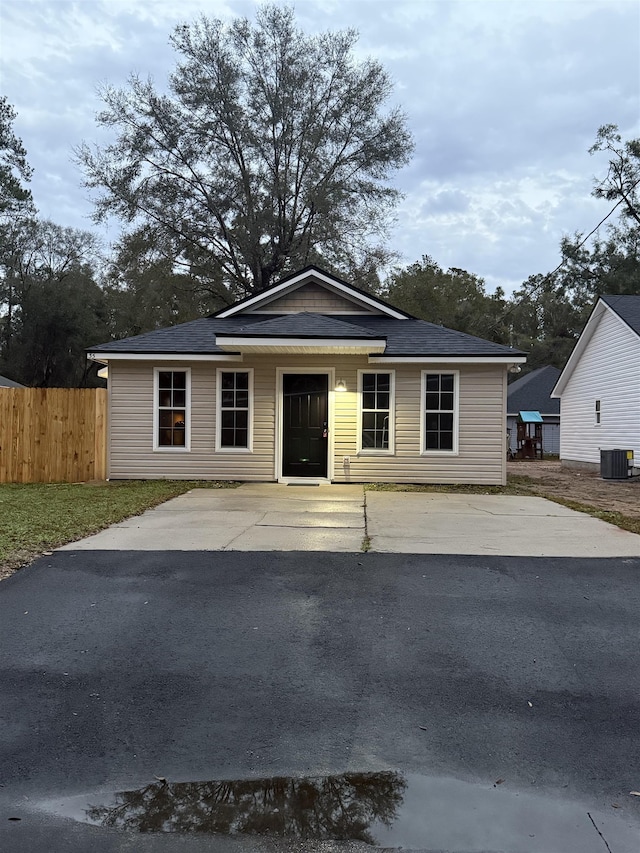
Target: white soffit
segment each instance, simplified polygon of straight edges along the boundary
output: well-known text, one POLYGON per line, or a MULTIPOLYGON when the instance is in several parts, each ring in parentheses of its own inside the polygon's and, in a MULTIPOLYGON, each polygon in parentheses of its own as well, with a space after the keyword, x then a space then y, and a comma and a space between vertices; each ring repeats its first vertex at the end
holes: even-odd
POLYGON ((217 346, 224 350, 229 350, 246 354, 258 353, 291 354, 359 354, 384 353, 386 346, 386 340, 369 338, 343 339, 322 339, 282 337, 251 337, 219 335, 215 336, 217 346))
POLYGON ((432 364, 436 365, 441 364, 453 365, 458 364, 496 364, 509 365, 522 364, 526 362, 526 356, 450 356, 444 355, 422 356, 392 356, 378 357, 373 356, 369 357, 369 363, 374 364, 415 364, 419 365, 423 364, 427 365, 432 364))

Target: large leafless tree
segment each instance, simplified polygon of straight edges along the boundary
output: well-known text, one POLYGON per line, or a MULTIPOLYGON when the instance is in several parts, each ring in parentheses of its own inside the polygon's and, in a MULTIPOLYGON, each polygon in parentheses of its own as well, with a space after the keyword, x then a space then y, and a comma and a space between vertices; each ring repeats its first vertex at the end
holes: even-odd
POLYGON ((243 18, 227 23, 205 18, 176 28, 171 39, 178 61, 165 92, 160 92, 152 81, 132 75, 126 90, 105 86, 101 93, 105 108, 98 116, 98 124, 115 132, 115 141, 103 148, 84 144, 76 151, 89 187, 98 190, 96 219, 115 215, 133 226, 151 223, 179 246, 181 262, 207 270, 221 297, 228 299, 263 290, 278 276, 312 261, 334 269, 355 269, 383 244, 399 194, 389 182, 393 172, 408 162, 414 144, 401 109, 388 106, 393 86, 380 62, 354 58, 357 35, 353 30, 310 36, 299 31, 291 9, 267 5, 258 10, 255 24, 243 18))

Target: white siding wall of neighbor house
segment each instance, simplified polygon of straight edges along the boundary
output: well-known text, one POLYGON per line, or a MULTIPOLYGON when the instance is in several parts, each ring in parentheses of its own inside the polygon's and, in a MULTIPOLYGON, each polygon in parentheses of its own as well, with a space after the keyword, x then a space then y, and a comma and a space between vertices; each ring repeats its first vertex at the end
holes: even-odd
MULTIPOLYGON (((345 380, 346 392, 332 392, 334 419, 332 438, 334 482, 357 482, 370 481, 499 484, 506 481, 505 429, 506 413, 506 374, 504 366, 478 365, 460 367, 459 455, 421 456, 420 418, 421 396, 421 365, 369 365, 366 357, 345 357, 337 361, 323 357, 265 356, 254 362, 162 362, 163 369, 191 367, 191 450, 153 450, 153 362, 112 361, 109 367, 110 430, 109 475, 113 479, 140 478, 224 479, 246 481, 272 481, 275 477, 276 368, 335 367, 335 378, 345 380), (396 454, 357 456, 357 369, 373 371, 396 370, 396 454), (216 368, 220 366, 232 369, 254 368, 254 428, 252 453, 215 452, 216 368)), ((429 365, 429 371, 451 371, 452 365, 429 365)))
POLYGON ((561 444, 560 455, 562 460, 600 465, 600 449, 630 449, 634 451, 636 466, 640 465, 640 338, 607 309, 603 315, 566 385, 561 398, 561 444), (601 424, 596 425, 595 400, 601 400, 601 424))

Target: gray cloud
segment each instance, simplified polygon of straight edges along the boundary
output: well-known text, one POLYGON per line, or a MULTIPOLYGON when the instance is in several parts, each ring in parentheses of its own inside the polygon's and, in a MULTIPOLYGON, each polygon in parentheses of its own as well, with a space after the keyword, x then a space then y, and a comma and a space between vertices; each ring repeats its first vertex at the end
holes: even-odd
MULTIPOLYGON (((602 171, 604 160, 586 154, 601 123, 618 123, 625 138, 639 135, 640 75, 640 9, 634 1, 508 2, 414 0, 298 0, 296 14, 300 25, 309 32, 354 27, 360 31, 359 55, 379 57, 396 81, 394 99, 404 107, 416 139, 416 156, 395 181, 405 194, 391 242, 408 263, 428 253, 444 266, 460 266, 485 277, 489 286, 517 287, 528 275, 555 267, 561 235, 590 229, 606 212, 606 206, 590 197, 592 175, 602 171)), ((105 81, 121 87, 132 71, 152 76, 162 87, 176 60, 167 40, 174 25, 202 14, 221 16, 253 15, 253 2, 210 2, 204 7, 195 0, 109 0, 5 0, 0 8, 2 89, 20 113, 16 125, 35 170, 33 192, 42 214, 65 225, 88 228, 91 206, 71 158, 72 148, 84 140, 106 141, 93 120, 101 105, 95 88, 105 81)))

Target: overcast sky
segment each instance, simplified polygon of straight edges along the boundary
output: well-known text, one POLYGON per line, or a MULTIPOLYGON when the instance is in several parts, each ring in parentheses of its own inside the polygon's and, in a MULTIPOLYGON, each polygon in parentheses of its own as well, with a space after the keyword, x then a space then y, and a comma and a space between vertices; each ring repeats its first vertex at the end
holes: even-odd
MULTIPOLYGON (((358 52, 381 60, 396 83, 394 100, 404 108, 417 143, 414 159, 394 181, 405 193, 390 244, 408 264, 428 253, 444 267, 460 267, 484 277, 490 290, 500 284, 510 292, 531 274, 550 271, 559 261, 558 243, 564 234, 590 231, 608 211, 608 203, 590 198, 594 174, 604 174, 606 158, 587 154, 601 124, 616 123, 625 139, 640 136, 640 4, 635 0, 492 0, 299 0, 295 5, 297 21, 309 33, 355 27, 360 33, 358 52)), ((131 71, 152 75, 160 87, 175 64, 168 37, 175 25, 204 14, 213 17, 253 16, 255 3, 217 0, 0 0, 0 89, 19 112, 14 129, 22 139, 35 172, 31 187, 41 215, 63 225, 92 229, 90 198, 81 185, 81 174, 71 160, 73 145, 102 139, 93 119, 100 106, 96 87, 103 82, 124 86, 131 71)), ((110 231, 98 230, 107 242, 118 237, 113 225, 110 231)))

